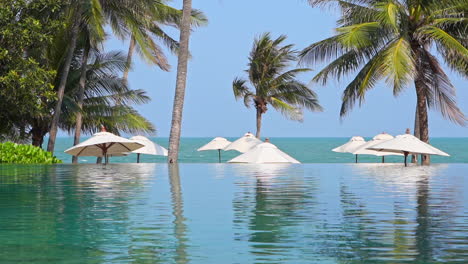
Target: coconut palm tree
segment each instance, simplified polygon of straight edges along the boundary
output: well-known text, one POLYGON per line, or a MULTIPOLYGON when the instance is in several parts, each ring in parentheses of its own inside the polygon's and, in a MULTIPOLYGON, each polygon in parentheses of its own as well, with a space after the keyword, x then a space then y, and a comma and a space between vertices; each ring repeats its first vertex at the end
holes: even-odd
MULTIPOLYGON (((86 84, 81 107, 78 104, 81 91, 80 85, 82 72, 82 54, 79 52, 75 53, 64 95, 59 124, 59 128, 70 133, 75 132, 76 127, 75 125, 78 111, 82 114, 82 126, 81 128, 84 133, 93 133, 98 132, 99 128, 104 125, 108 131, 116 134, 125 133, 151 133, 155 132, 154 126, 134 109, 133 105, 137 104, 148 103, 150 99, 143 90, 131 90, 126 83, 120 76, 126 66, 126 58, 122 53, 118 52, 99 53, 97 50, 91 50, 89 62, 86 68, 86 84)), ((50 120, 44 117, 37 117, 32 126, 32 130, 36 131, 33 135, 33 145, 41 146, 43 138, 47 131, 50 120)))
MULTIPOLYGON (((466 15, 468 8, 466 0, 354 0, 308 0, 312 6, 337 5, 341 11, 335 35, 311 45, 304 49, 300 55, 302 62, 316 64, 330 61, 328 65, 312 79, 325 85, 329 79, 338 79, 357 71, 354 78, 344 90, 340 116, 345 116, 357 102, 362 103, 368 90, 374 88, 379 81, 383 80, 392 87, 394 95, 398 95, 406 88, 414 85, 417 97, 417 118, 415 132, 423 142, 429 142, 428 115, 428 108, 438 109, 443 116, 458 124, 465 125, 466 119, 456 103, 455 89, 440 63, 440 58, 454 71, 463 76, 468 76, 468 46, 467 31, 468 27, 466 15), (437 50, 439 56, 434 55, 437 50)), ((429 164, 429 156, 422 156, 422 164, 429 164)))
MULTIPOLYGON (((123 75, 124 80, 127 80, 135 49, 140 51, 140 57, 153 64, 154 64, 164 71, 169 71, 170 66, 162 49, 158 42, 160 42, 172 52, 176 54, 179 46, 178 41, 174 40, 169 34, 165 32, 163 26, 170 26, 178 29, 180 25, 182 15, 182 11, 167 5, 166 1, 156 0, 150 8, 146 9, 147 13, 141 18, 145 20, 146 31, 141 32, 142 38, 141 37, 137 43, 136 33, 131 35, 127 57, 127 69, 123 75)), ((200 10, 192 10, 191 23, 192 27, 204 25, 207 23, 207 18, 200 10)))
POLYGON ((184 102, 187 73, 187 68, 189 56, 189 41, 191 25, 192 0, 183 0, 182 17, 180 25, 180 38, 179 43, 180 45, 178 55, 178 62, 175 93, 173 107, 172 119, 169 143, 168 158, 168 163, 177 163, 180 140, 183 106, 184 102))
POLYGON ((102 11, 102 7, 99 1, 91 0, 78 0, 76 1, 71 1, 65 13, 67 18, 69 18, 66 35, 69 40, 64 57, 63 62, 59 65, 57 77, 59 80, 57 87, 57 101, 54 108, 53 117, 50 125, 49 134, 49 140, 47 150, 53 153, 55 145, 56 135, 57 135, 60 116, 64 93, 67 80, 80 31, 80 29, 86 26, 94 32, 96 36, 103 37, 104 35, 104 19, 102 11))
POLYGON ((260 139, 262 115, 268 111, 267 105, 269 104, 288 118, 293 120, 302 121, 303 117, 303 108, 313 111, 323 111, 318 101, 317 95, 304 84, 295 78, 300 73, 309 71, 311 69, 303 68, 299 68, 287 70, 292 62, 297 61, 297 51, 293 50, 293 45, 282 45, 287 36, 281 36, 274 40, 272 40, 269 33, 265 33, 255 40, 249 59, 249 67, 246 71, 253 89, 249 88, 246 80, 237 77, 233 82, 233 88, 235 99, 243 98, 246 107, 254 106, 256 110, 256 124, 257 128, 256 135, 260 139))

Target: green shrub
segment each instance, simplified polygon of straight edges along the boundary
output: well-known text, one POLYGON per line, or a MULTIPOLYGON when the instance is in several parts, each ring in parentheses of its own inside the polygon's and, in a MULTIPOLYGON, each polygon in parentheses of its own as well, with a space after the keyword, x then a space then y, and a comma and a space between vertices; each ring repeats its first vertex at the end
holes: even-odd
POLYGON ((49 164, 62 163, 62 161, 58 159, 49 152, 42 150, 41 148, 30 145, 17 144, 10 142, 0 143, 0 163, 28 164, 49 164))

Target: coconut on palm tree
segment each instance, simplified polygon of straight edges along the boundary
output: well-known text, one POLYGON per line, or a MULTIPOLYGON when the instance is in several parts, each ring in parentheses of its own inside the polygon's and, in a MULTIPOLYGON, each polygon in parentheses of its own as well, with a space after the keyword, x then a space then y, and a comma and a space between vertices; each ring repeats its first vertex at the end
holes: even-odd
MULTIPOLYGON (((387 0, 308 0, 312 6, 329 5, 336 5, 341 11, 335 35, 311 45, 304 49, 300 55, 302 61, 311 64, 330 63, 312 79, 325 85, 329 79, 335 80, 356 72, 355 77, 344 90, 340 116, 345 116, 357 102, 362 103, 368 90, 373 89, 380 80, 393 88, 394 95, 399 95, 404 88, 415 86, 417 100, 417 121, 415 134, 420 135, 420 139, 425 142, 429 142, 428 108, 439 110, 443 116, 458 124, 465 125, 466 119, 456 103, 455 89, 440 63, 440 58, 454 71, 464 76, 468 76, 468 57, 467 20, 466 15, 468 8, 466 0, 423 0, 419 1, 387 0)), ((429 157, 425 155, 422 159, 423 164, 429 164, 429 157)))
POLYGON ((261 132, 262 116, 268 111, 268 104, 288 118, 293 120, 302 121, 303 117, 303 108, 313 111, 322 111, 316 95, 308 86, 297 79, 297 74, 310 71, 308 68, 300 68, 290 69, 291 63, 297 62, 297 51, 293 49, 293 45, 282 45, 286 38, 284 35, 272 40, 269 33, 265 33, 255 40, 249 59, 248 69, 247 70, 249 81, 252 87, 248 87, 248 81, 241 78, 236 78, 233 82, 233 89, 236 100, 242 98, 246 107, 254 106, 256 110, 256 124, 257 128, 256 135, 259 139, 261 132))

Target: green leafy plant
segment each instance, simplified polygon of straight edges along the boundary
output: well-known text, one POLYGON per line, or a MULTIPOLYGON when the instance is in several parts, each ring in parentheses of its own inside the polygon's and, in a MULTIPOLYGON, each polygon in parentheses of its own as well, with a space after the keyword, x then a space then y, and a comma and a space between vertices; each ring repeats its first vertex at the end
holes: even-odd
POLYGON ((62 161, 58 159, 49 152, 42 150, 41 148, 30 145, 26 145, 18 144, 10 142, 0 143, 0 163, 28 164, 49 164, 62 163, 62 161))

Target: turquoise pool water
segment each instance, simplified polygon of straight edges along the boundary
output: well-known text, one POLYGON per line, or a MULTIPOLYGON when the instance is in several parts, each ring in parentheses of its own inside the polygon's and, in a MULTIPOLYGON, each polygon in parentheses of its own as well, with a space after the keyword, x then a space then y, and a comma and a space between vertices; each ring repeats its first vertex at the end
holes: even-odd
MULTIPOLYGON (((331 152, 332 149, 347 142, 350 138, 271 138, 271 142, 290 155, 303 163, 354 163, 354 157, 352 154, 331 152)), ((450 157, 441 157, 435 156, 431 158, 434 163, 468 163, 468 138, 431 138, 431 144, 450 154, 450 157)), ((218 163, 218 155, 217 151, 205 151, 199 152, 195 150, 209 142, 213 138, 182 138, 179 156, 179 161, 185 163, 218 163)), ((66 163, 71 163, 71 156, 62 152, 73 145, 73 138, 58 138, 55 151, 55 155, 66 163)), ((125 157, 115 157, 111 158, 111 162, 118 163, 131 163, 136 162, 136 153, 125 157)), ((167 163, 167 158, 160 156, 156 156, 142 155, 141 160, 144 162, 167 163)), ((360 155, 359 162, 381 162, 381 158, 368 155, 360 155)), ((241 153, 234 151, 223 152, 222 157, 223 162, 233 158, 241 153)), ((152 138, 150 139, 167 148, 168 138, 152 138)), ((403 158, 398 156, 387 156, 385 162, 403 162, 403 158)), ((80 163, 95 163, 97 158, 89 157, 80 157, 80 163)), ((237 138, 228 138, 229 140, 233 141, 237 138)), ((366 138, 367 141, 372 138, 366 138)))
POLYGON ((428 167, 404 167, 399 165, 361 164, 249 165, 211 164, 182 164, 172 167, 154 164, 69 165, 47 166, 0 166, 0 263, 211 263, 389 263, 468 263, 468 165, 452 164, 439 164, 428 167))

